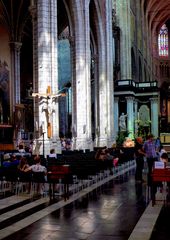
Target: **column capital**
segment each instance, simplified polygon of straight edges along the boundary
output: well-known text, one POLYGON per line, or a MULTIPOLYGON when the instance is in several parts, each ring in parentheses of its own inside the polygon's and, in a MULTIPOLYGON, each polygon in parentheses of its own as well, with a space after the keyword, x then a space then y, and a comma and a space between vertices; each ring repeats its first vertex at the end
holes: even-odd
POLYGON ((124 98, 128 101, 134 101, 135 98, 132 96, 128 96, 124 98))
POLYGON ((118 103, 119 99, 119 97, 114 97, 114 102, 117 103, 118 103))
POLYGON ((158 97, 154 97, 149 99, 151 103, 158 103, 158 97))
POLYGON ((10 47, 12 50, 16 50, 18 53, 20 51, 22 44, 21 42, 9 42, 10 47))

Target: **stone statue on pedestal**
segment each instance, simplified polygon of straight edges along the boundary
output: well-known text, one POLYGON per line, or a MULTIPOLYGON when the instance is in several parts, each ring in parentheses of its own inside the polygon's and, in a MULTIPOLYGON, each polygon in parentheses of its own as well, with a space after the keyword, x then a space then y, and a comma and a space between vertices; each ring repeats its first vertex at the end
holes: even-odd
POLYGON ((119 123, 120 131, 126 131, 126 123, 127 113, 126 115, 123 113, 122 113, 119 118, 119 123))

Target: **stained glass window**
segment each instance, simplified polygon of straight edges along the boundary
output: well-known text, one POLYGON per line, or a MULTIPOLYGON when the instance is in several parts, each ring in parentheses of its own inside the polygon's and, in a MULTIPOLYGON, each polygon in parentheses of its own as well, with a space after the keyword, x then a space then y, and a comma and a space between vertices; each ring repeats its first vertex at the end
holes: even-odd
POLYGON ((160 30, 158 37, 158 44, 159 56, 166 57, 168 57, 168 27, 167 29, 166 24, 163 24, 163 25, 160 30))

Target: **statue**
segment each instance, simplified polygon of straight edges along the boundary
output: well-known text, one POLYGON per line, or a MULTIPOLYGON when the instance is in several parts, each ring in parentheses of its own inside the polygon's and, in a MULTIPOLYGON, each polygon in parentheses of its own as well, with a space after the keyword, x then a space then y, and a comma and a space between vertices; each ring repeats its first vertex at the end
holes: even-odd
POLYGON ((61 93, 59 92, 55 94, 52 94, 51 91, 51 87, 49 86, 47 86, 47 90, 46 92, 48 93, 34 93, 33 91, 32 96, 33 97, 37 97, 41 99, 42 103, 41 102, 42 106, 44 102, 42 100, 45 99, 46 106, 44 106, 42 107, 42 111, 46 112, 45 113, 47 125, 47 134, 48 138, 51 138, 52 136, 52 124, 51 117, 52 115, 55 111, 53 106, 53 102, 55 102, 57 98, 61 96, 65 96, 65 94, 61 92, 61 93))
POLYGON ((122 113, 119 118, 119 123, 120 131, 126 131, 126 123, 127 113, 126 115, 123 113, 122 113))

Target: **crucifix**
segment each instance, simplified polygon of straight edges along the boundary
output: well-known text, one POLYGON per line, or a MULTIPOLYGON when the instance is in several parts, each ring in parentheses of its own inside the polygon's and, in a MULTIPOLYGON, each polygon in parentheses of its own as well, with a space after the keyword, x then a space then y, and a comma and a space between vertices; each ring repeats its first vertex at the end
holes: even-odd
POLYGON ((53 94, 51 92, 51 87, 49 86, 47 86, 47 90, 46 93, 32 93, 32 97, 37 97, 43 99, 43 98, 46 99, 47 103, 47 107, 43 107, 42 111, 44 111, 46 115, 47 127, 47 134, 48 138, 51 138, 52 136, 52 130, 51 117, 54 111, 55 111, 52 106, 54 100, 55 101, 58 97, 65 96, 65 93, 61 93, 53 94))

